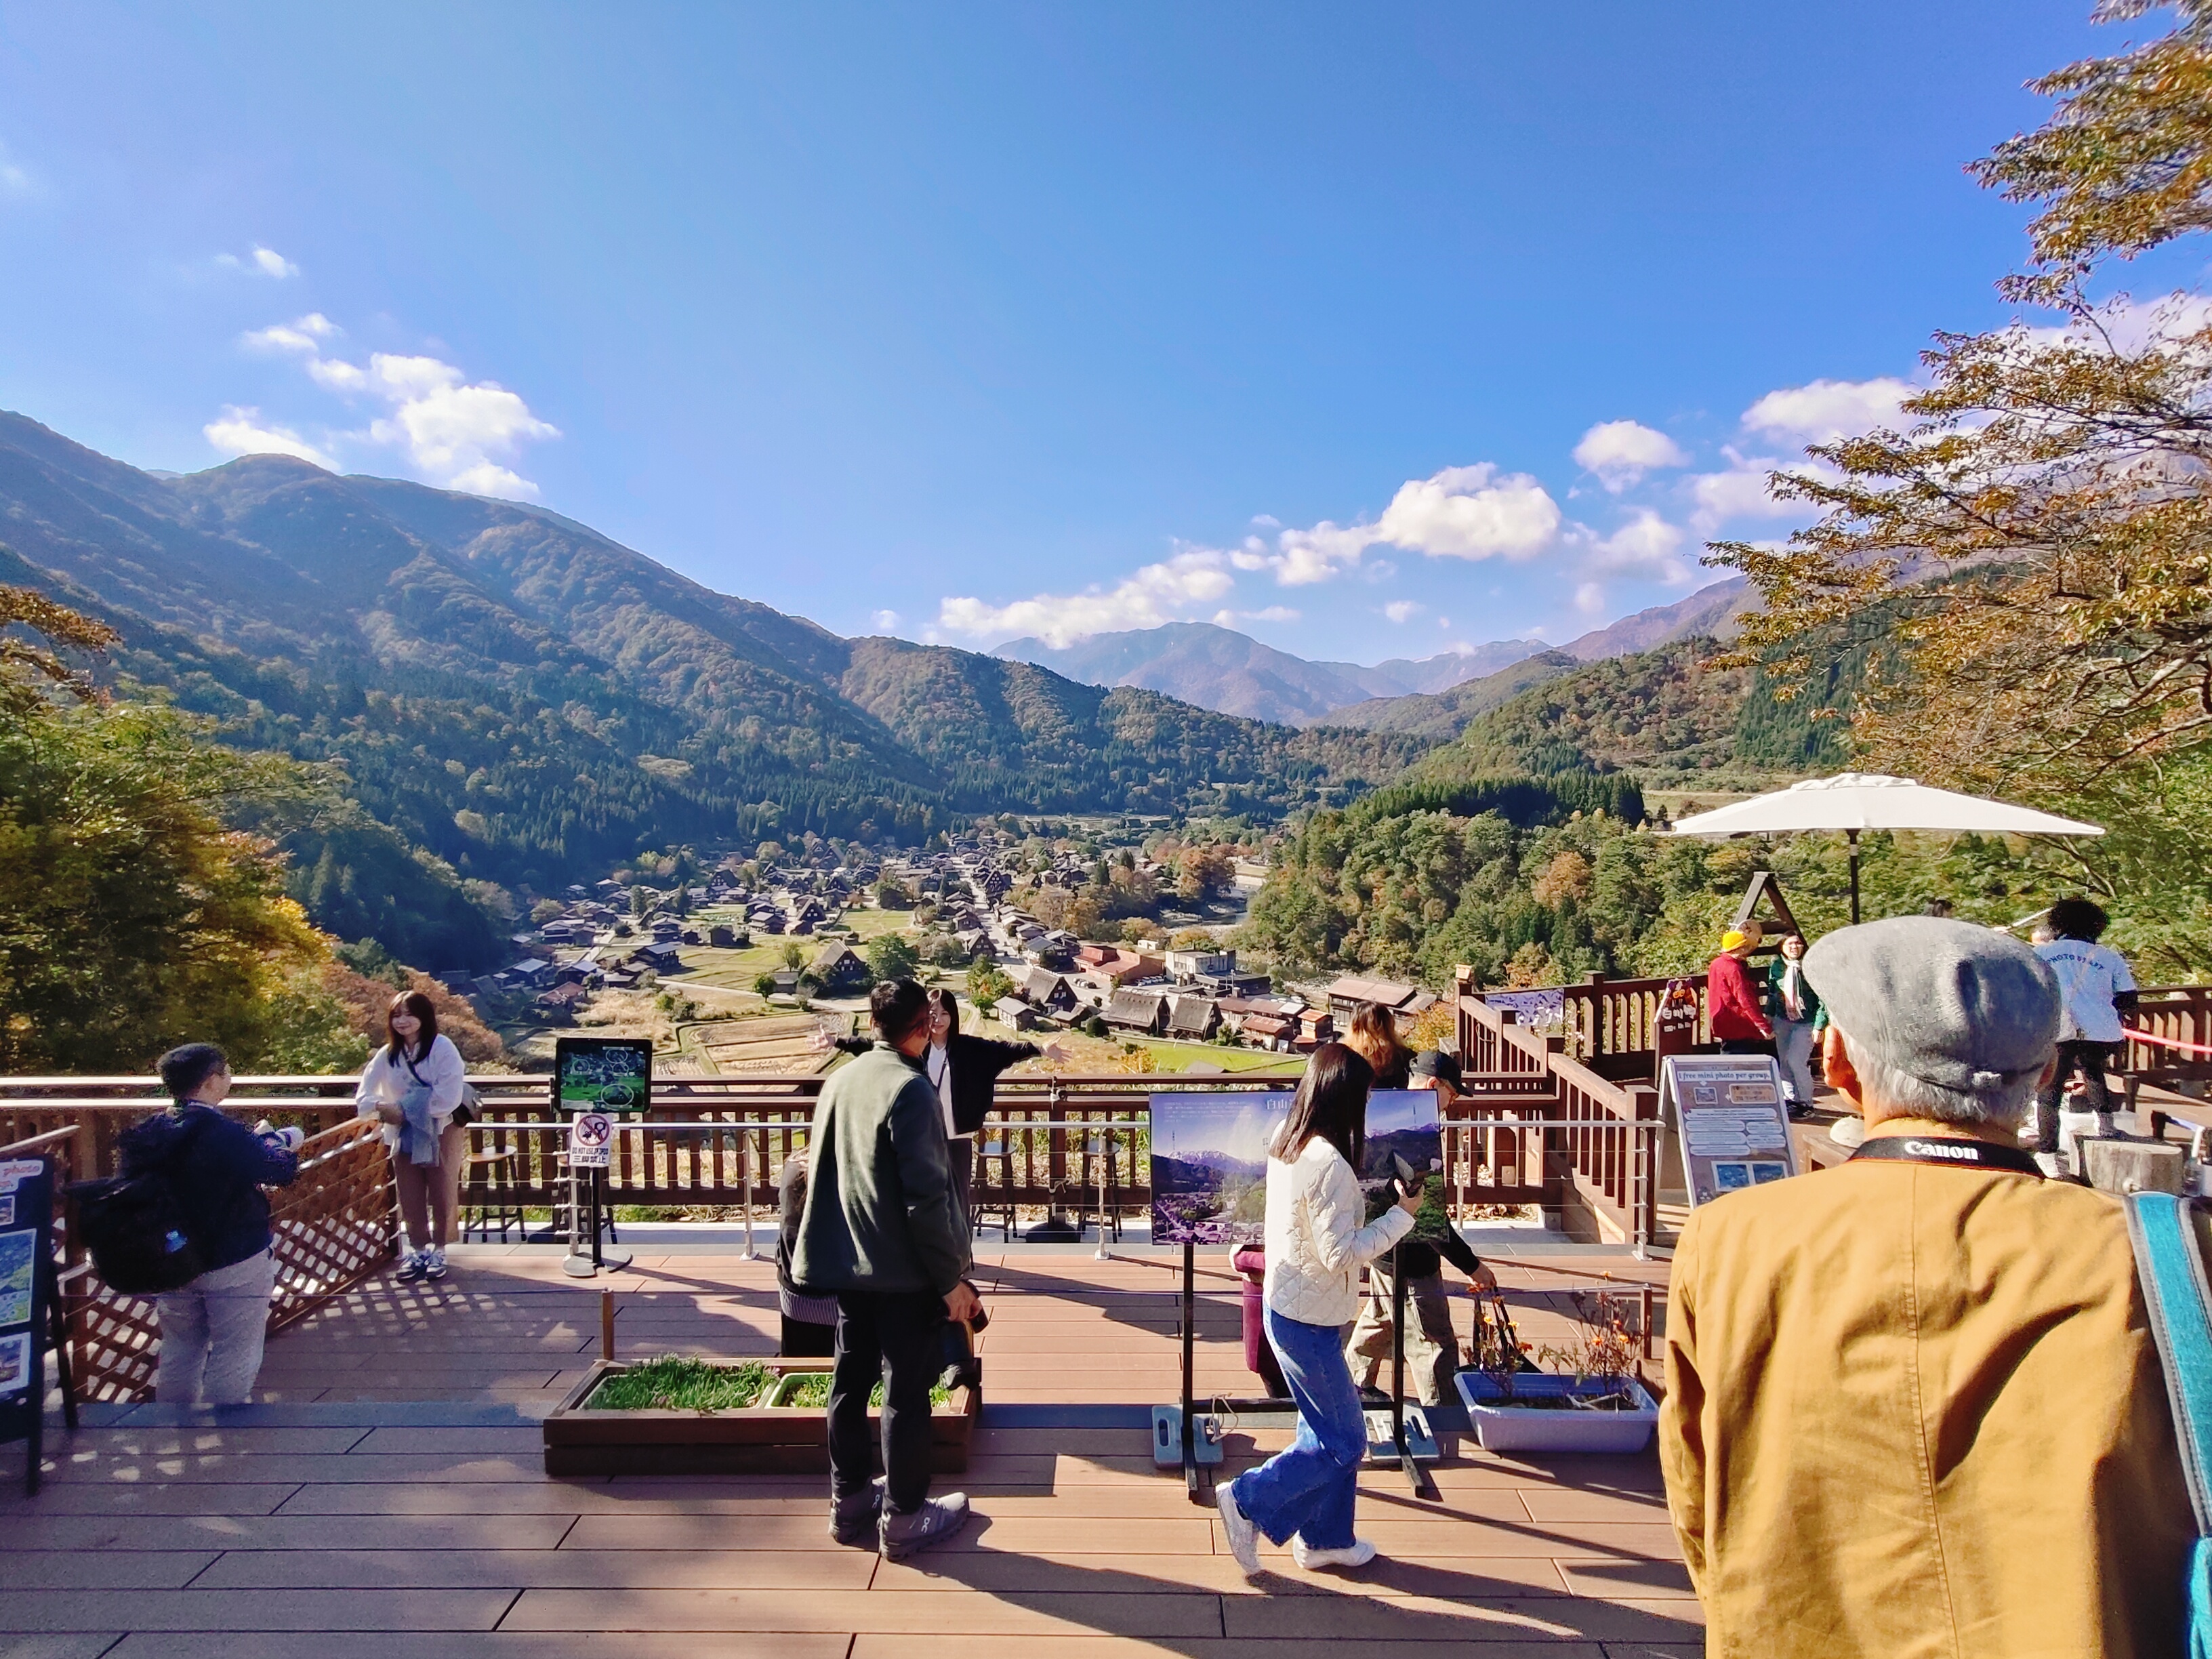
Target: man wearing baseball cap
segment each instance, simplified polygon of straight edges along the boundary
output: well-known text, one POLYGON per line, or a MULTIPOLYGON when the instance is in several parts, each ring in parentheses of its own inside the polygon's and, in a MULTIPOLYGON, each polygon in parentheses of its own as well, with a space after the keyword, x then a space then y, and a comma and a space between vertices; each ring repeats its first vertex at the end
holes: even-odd
POLYGON ((1802 969, 1829 1011, 1825 1077, 1864 1113, 1866 1141, 1844 1165, 1719 1198, 1694 1212, 1674 1254, 1660 1443, 1671 1516, 1706 1615, 1711 1656, 1933 1655, 1980 1659, 2028 1655, 2178 1655, 2183 1650, 2185 1574, 2195 1530, 2160 1365, 2137 1288, 2123 1211, 2103 1194, 2045 1179, 2017 1139, 2023 1112, 2054 1053, 2060 998, 2050 972, 2025 944, 1962 921, 1917 915, 1838 930, 1808 951, 1802 969))

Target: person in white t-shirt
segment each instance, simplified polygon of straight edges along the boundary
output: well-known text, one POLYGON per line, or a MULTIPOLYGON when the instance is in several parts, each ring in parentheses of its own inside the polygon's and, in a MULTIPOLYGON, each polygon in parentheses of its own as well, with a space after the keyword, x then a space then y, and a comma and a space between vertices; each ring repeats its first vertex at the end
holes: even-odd
POLYGON ((2045 1081, 2039 1097, 2037 1158, 2047 1176, 2058 1174, 2059 1107, 2069 1077, 2079 1068, 2090 1109, 2096 1114, 2100 1134, 2112 1134, 2112 1103, 2106 1075, 2114 1048, 2124 1040, 2123 1016, 2136 1011, 2137 987, 2121 954, 2098 943, 2110 920, 2101 907, 2083 897, 2067 897, 2052 905, 2046 920, 2054 937, 2033 948, 2056 976, 2063 1002, 2056 1065, 2045 1081))

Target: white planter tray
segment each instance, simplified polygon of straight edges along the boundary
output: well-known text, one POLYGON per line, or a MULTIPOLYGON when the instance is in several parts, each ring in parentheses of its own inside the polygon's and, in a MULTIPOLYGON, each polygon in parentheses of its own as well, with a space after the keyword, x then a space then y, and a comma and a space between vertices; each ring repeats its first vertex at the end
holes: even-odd
MULTIPOLYGON (((1462 1371, 1454 1378, 1480 1444, 1486 1450, 1633 1454, 1645 1449, 1655 1432, 1658 1407, 1650 1395, 1632 1379, 1623 1384, 1638 1404, 1634 1410, 1584 1411, 1517 1407, 1505 1403, 1495 1384, 1480 1371, 1462 1371)), ((1577 1391, 1576 1380, 1570 1376, 1529 1372, 1515 1378, 1516 1395, 1560 1396, 1577 1391)), ((1605 1385, 1585 1382, 1580 1392, 1605 1392, 1605 1385)))

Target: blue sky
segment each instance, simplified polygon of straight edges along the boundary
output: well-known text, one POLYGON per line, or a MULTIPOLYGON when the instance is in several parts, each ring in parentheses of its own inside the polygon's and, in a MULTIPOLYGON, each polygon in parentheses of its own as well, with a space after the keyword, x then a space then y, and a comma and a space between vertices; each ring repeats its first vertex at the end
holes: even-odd
POLYGON ((1879 416, 1933 330, 2000 322, 1992 283, 2021 257, 2022 213, 1975 188, 1961 166, 2041 113, 2024 80, 2127 38, 2087 23, 2087 0, 1660 6, 743 6, 4 7, 0 25, 0 403, 137 465, 191 471, 259 447, 543 502, 707 582, 855 633, 879 629, 966 645, 1216 616, 1302 655, 1367 660, 1536 632, 1553 639, 1690 591, 1703 536, 1782 534, 1756 480, 1809 438, 1879 416))

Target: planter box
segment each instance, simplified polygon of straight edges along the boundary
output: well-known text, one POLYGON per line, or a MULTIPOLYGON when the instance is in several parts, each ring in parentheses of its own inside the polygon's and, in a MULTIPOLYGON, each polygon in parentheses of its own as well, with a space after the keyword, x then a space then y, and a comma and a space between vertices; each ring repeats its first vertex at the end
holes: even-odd
MULTIPOLYGON (((1649 1445, 1656 1429, 1657 1405, 1650 1394, 1632 1378, 1621 1385, 1637 1402, 1637 1409, 1608 1411, 1522 1407, 1507 1403, 1497 1384, 1479 1370, 1457 1372, 1455 1381, 1480 1443, 1485 1450, 1627 1454, 1641 1452, 1649 1445)), ((1593 1395, 1617 1391, 1595 1381, 1577 1385, 1573 1377, 1530 1372, 1516 1377, 1516 1395, 1560 1397, 1577 1393, 1593 1395)))
MULTIPOLYGON (((750 1473, 828 1473, 826 1415, 821 1409, 758 1406, 707 1412, 585 1409, 581 1404, 605 1377, 628 1368, 620 1363, 600 1361, 542 1423, 545 1472, 550 1476, 750 1473)), ((932 1412, 932 1468, 936 1473, 963 1473, 980 1400, 977 1391, 963 1387, 932 1412)), ((771 1396, 793 1373, 827 1373, 831 1361, 766 1359, 771 1396)))

